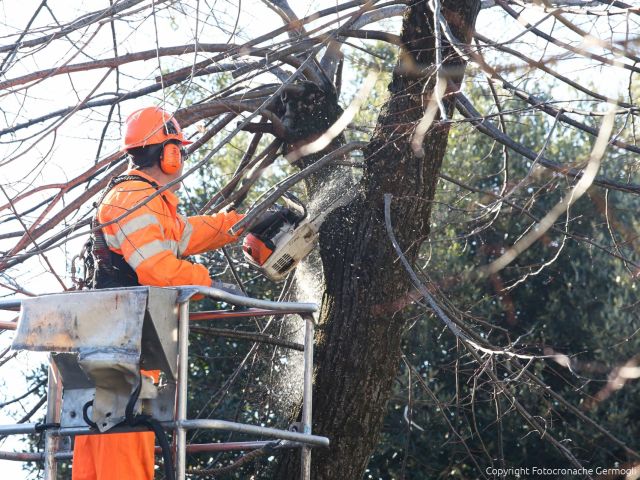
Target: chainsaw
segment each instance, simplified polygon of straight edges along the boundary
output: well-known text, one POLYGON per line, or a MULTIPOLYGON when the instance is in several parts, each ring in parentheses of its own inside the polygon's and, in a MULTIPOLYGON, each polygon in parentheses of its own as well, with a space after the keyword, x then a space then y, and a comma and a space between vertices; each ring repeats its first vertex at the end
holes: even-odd
POLYGON ((273 205, 249 231, 243 242, 243 250, 245 258, 248 262, 272 280, 279 281, 283 279, 312 251, 319 234, 319 228, 324 216, 318 216, 313 219, 308 219, 306 207, 293 195, 288 193, 282 196, 283 205, 273 205))

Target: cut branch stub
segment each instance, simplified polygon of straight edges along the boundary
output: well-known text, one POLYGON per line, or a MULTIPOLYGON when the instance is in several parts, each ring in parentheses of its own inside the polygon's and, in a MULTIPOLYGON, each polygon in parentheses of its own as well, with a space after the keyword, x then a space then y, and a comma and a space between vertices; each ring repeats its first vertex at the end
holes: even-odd
MULTIPOLYGON (((281 96, 284 112, 282 119, 286 141, 293 143, 303 140, 309 140, 315 135, 328 129, 341 114, 342 110, 338 104, 335 90, 327 92, 311 82, 303 82, 286 88, 281 96)), ((287 151, 291 149, 289 144, 287 151)))

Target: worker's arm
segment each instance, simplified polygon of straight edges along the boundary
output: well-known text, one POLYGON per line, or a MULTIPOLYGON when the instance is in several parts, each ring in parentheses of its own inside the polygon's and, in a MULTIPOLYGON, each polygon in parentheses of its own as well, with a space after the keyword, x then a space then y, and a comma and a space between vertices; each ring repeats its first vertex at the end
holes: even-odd
POLYGON ((234 211, 210 215, 183 217, 184 227, 178 249, 179 256, 187 256, 217 249, 238 239, 239 235, 232 235, 227 231, 245 216, 234 211))
POLYGON ((100 223, 107 223, 122 215, 126 211, 132 211, 126 217, 104 228, 106 241, 109 247, 122 255, 135 271, 140 284, 154 286, 199 285, 211 286, 208 270, 203 266, 177 258, 178 242, 166 239, 162 222, 172 217, 160 195, 152 199, 146 204, 138 208, 134 207, 149 197, 148 187, 141 182, 135 182, 140 184, 140 189, 130 185, 127 191, 106 198, 100 208, 99 219, 100 223))

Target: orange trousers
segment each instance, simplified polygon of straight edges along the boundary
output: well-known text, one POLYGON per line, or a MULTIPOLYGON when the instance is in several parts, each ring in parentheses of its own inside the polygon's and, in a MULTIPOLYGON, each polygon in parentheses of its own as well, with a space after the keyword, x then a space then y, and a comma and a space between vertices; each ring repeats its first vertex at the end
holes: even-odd
POLYGON ((72 480, 154 480, 154 452, 155 438, 153 432, 127 433, 76 436, 75 441, 72 468, 72 480))

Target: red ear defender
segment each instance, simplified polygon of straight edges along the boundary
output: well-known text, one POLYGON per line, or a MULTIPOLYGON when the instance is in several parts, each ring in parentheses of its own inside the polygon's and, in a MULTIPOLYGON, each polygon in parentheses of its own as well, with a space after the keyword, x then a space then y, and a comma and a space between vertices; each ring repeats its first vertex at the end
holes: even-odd
POLYGON ((162 171, 166 174, 170 175, 178 172, 181 166, 182 162, 182 156, 180 146, 173 143, 168 143, 164 145, 160 162, 160 166, 162 171))

